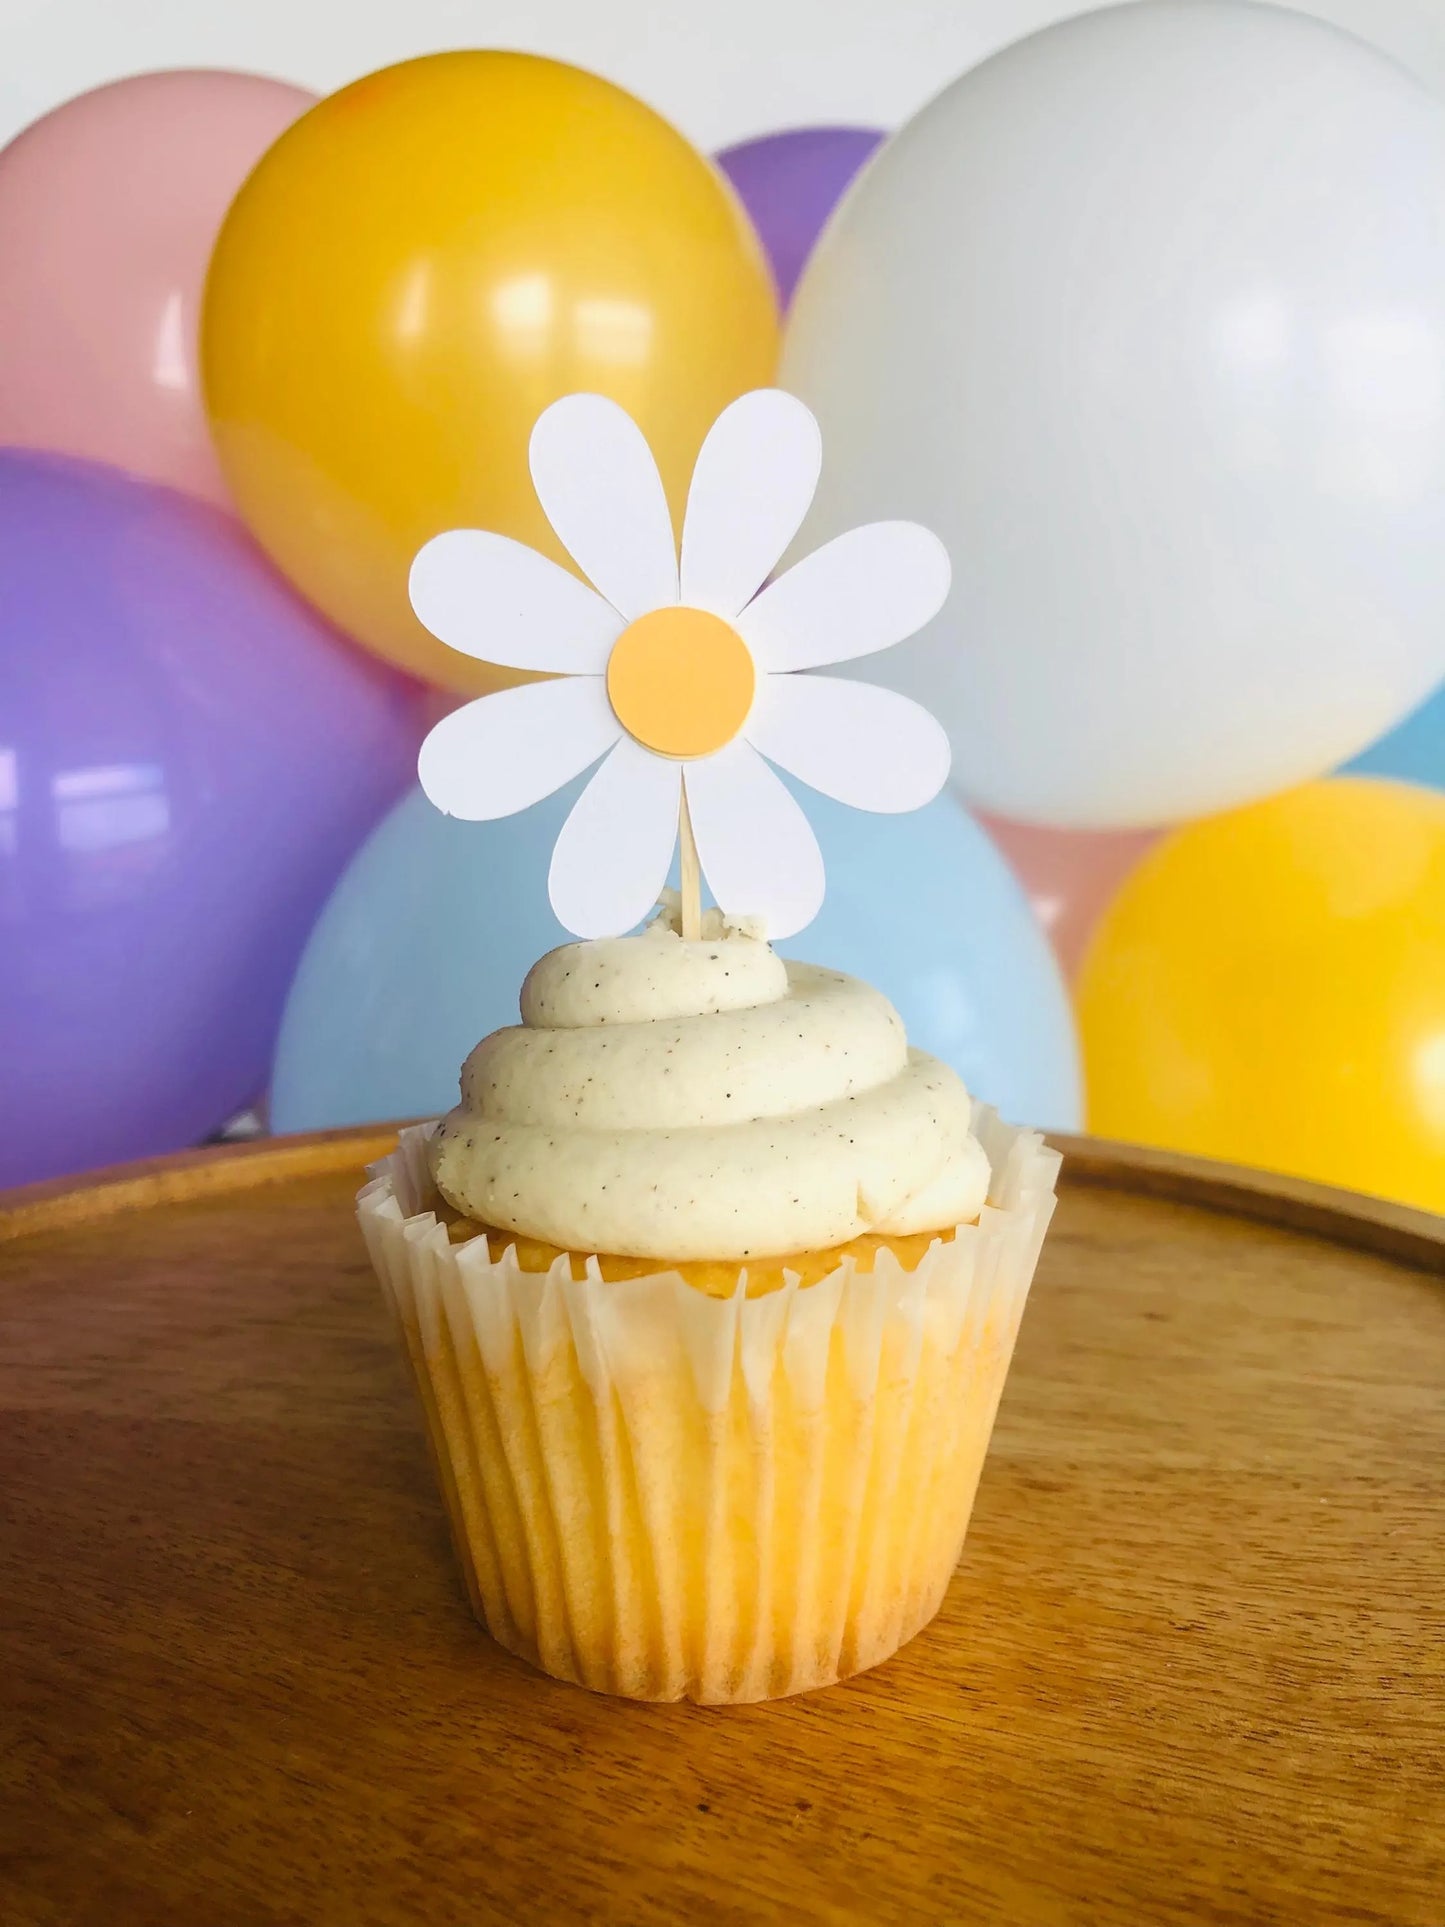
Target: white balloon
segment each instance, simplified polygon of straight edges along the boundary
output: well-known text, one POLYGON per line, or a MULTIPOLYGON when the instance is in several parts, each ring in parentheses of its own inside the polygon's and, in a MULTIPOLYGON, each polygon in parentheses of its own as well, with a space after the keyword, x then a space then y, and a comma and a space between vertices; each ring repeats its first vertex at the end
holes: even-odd
POLYGON ((1249 800, 1338 765, 1396 723, 1445 673, 1445 109, 1389 59, 1336 29, 1292 12, 1228 0, 1144 0, 1059 24, 998 54, 948 88, 877 155, 824 235, 797 295, 785 350, 783 382, 812 406, 824 430, 823 480, 798 552, 860 521, 905 515, 936 529, 952 552, 954 593, 930 629, 864 668, 939 713, 954 742, 956 781, 979 804, 1015 819, 1104 828, 1186 818, 1249 800))

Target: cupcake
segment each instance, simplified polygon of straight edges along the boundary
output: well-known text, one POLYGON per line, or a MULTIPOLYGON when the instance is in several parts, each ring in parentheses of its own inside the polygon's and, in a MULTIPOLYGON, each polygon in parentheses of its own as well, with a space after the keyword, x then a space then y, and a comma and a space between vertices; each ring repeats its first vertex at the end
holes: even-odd
POLYGON ((522 1024, 484 1038, 462 1068, 462 1103, 438 1124, 411 1130, 360 1197, 361 1222, 411 1360, 472 1604, 492 1637, 546 1672, 603 1691, 643 1699, 754 1700, 818 1688, 884 1660, 934 1617, 956 1564, 1052 1197, 1058 1155, 974 1105, 952 1070, 907 1046, 901 1019, 879 992, 836 972, 781 960, 766 943, 711 920, 701 941, 683 941, 674 911, 636 937, 570 944, 541 959, 522 988, 522 1024))
POLYGON ((698 456, 679 561, 652 457, 625 414, 594 395, 555 403, 533 433, 532 477, 555 530, 596 588, 500 536, 455 530, 426 545, 412 570, 413 606, 444 643, 556 679, 486 697, 442 719, 421 751, 423 789, 451 815, 507 815, 604 757, 560 834, 548 886, 559 920, 580 938, 542 957, 521 988, 521 1023, 485 1036, 461 1067, 461 1103, 438 1122, 406 1131, 359 1198, 360 1220, 412 1368, 470 1600, 491 1636, 547 1673, 603 1692, 648 1700, 751 1701, 823 1687, 886 1659, 933 1618, 955 1567, 1052 1199, 1058 1156, 972 1100, 955 1070, 909 1047, 901 1019, 882 994, 833 970, 782 959, 771 946, 810 922, 824 893, 822 862, 806 816, 771 764, 860 807, 904 811, 935 795, 949 766, 944 732, 920 706, 880 687, 792 673, 887 646, 927 621, 948 591, 948 560, 929 532, 898 522, 853 531, 760 588, 800 522, 818 474, 817 424, 794 398, 762 390, 725 410, 698 456), (656 900, 680 836, 683 890, 640 935, 627 935, 656 900), (703 876, 721 907, 702 912, 703 876))

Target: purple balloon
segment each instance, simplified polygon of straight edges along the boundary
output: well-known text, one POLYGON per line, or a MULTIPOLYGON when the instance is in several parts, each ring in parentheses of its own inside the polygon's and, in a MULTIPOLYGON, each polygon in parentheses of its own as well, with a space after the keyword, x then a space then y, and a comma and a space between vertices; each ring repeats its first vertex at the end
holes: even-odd
POLYGON ((352 647, 285 587, 234 523, 191 498, 86 461, 0 448, 0 1184, 23 1182, 188 1145, 215 1129, 263 1089, 286 992, 312 922, 348 859, 413 776, 424 698, 420 687, 352 647))
POLYGON ((806 261, 831 212, 862 165, 886 137, 882 132, 856 127, 818 127, 771 134, 721 150, 715 158, 741 197, 768 254, 782 304, 788 304, 806 261))

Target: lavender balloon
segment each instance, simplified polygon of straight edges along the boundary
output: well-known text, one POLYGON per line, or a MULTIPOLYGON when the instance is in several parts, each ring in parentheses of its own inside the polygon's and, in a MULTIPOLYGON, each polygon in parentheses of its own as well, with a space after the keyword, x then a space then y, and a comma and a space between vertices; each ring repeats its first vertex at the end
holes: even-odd
POLYGON ((826 220, 859 169, 886 137, 882 132, 856 127, 818 127, 775 133, 723 149, 715 158, 741 197, 768 255, 781 301, 786 305, 826 220))
POLYGON ((287 590, 231 522, 188 498, 89 462, 0 449, 0 1185, 185 1146, 215 1128, 263 1088, 284 997, 312 921, 348 858, 410 779, 422 723, 420 690, 341 639, 287 590))

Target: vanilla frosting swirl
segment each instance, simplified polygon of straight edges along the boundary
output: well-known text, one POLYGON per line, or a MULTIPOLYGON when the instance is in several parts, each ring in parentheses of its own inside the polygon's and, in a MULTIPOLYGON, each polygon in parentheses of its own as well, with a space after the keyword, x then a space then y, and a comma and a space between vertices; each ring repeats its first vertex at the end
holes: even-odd
POLYGON ((953 1070, 907 1045, 902 1019, 880 992, 841 973, 780 959, 763 940, 721 927, 715 915, 703 941, 685 942, 665 920, 634 937, 567 944, 539 960, 522 987, 522 1025, 494 1032, 475 1048, 462 1068, 460 1105, 443 1120, 432 1142, 433 1178, 450 1205, 472 1219, 573 1250, 650 1258, 747 1260, 842 1244, 867 1231, 899 1234, 944 1229, 978 1217, 990 1181, 987 1159, 971 1132, 969 1095, 953 1070))

